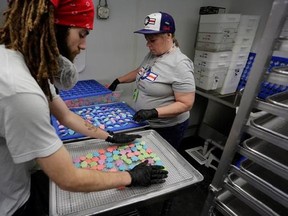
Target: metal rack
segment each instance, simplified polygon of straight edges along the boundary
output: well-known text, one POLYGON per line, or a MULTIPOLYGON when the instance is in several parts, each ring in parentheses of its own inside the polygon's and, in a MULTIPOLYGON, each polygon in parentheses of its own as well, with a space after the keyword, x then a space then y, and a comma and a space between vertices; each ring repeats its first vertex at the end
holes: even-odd
POLYGON ((219 165, 212 182, 209 187, 210 191, 208 195, 201 216, 214 215, 218 215, 219 212, 224 215, 287 215, 288 209, 288 163, 287 159, 288 143, 288 113, 287 102, 288 92, 278 95, 269 97, 266 101, 260 101, 256 99, 257 94, 264 76, 266 67, 272 54, 273 45, 283 25, 287 15, 288 7, 288 0, 274 0, 271 9, 270 13, 257 53, 254 64, 244 91, 237 114, 234 121, 225 146, 219 165), (259 110, 265 111, 267 114, 255 119, 249 119, 253 107, 259 110), (234 159, 237 153, 243 156, 247 159, 238 166, 232 165, 234 159), (252 137, 243 141, 244 135, 248 135, 252 137))

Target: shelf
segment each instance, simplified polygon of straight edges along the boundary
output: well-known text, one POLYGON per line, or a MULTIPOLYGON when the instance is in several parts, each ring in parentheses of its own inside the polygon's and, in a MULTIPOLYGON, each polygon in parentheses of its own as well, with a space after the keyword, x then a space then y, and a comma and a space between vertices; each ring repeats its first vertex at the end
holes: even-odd
POLYGON ((262 130, 262 129, 257 128, 252 126, 244 126, 244 131, 248 133, 253 136, 255 136, 262 139, 274 144, 275 145, 286 150, 288 150, 288 144, 287 139, 278 136, 267 132, 262 130))
POLYGON ((241 95, 236 93, 227 95, 221 95, 218 93, 214 91, 206 91, 197 89, 196 92, 196 94, 198 94, 208 99, 210 99, 214 101, 229 107, 232 108, 237 108, 239 105, 241 99, 241 95))
POLYGON ((284 91, 286 92, 282 92, 268 97, 267 100, 270 103, 282 108, 286 108, 288 111, 288 91, 284 91))
POLYGON ((254 107, 260 110, 262 110, 270 113, 274 115, 275 115, 288 119, 288 109, 282 106, 275 104, 265 102, 263 101, 257 100, 255 101, 255 105, 254 107))
POLYGON ((252 186, 246 181, 242 178, 231 172, 225 180, 225 185, 224 183, 225 188, 235 195, 238 198, 244 202, 260 214, 264 216, 265 215, 269 215, 269 216, 273 215, 277 216, 284 215, 287 213, 287 208, 278 203, 270 197, 266 195, 252 186))
MULTIPOLYGON (((273 0, 271 10, 257 48, 257 54, 243 93, 241 96, 241 102, 229 134, 218 167, 209 189, 214 193, 209 194, 206 200, 208 204, 205 204, 201 216, 209 215, 209 210, 208 205, 213 202, 215 209, 226 215, 258 215, 254 213, 246 213, 246 205, 255 211, 260 215, 278 216, 287 215, 288 209, 288 159, 287 155, 288 147, 288 92, 275 94, 267 97, 265 101, 261 100, 255 96, 259 94, 259 89, 265 77, 265 73, 271 57, 275 42, 287 17, 288 2, 284 0, 273 0), (237 152, 248 159, 241 163, 239 168, 231 164, 237 152), (221 193, 224 189, 228 191, 235 197, 220 199, 221 193), (253 109, 266 112, 261 117, 252 117, 253 109), (253 137, 241 143, 247 132, 253 137), (232 204, 236 198, 238 203, 235 209, 232 204), (251 121, 247 122, 250 115, 251 121), (241 204, 242 201, 245 205, 241 204)), ((277 79, 287 85, 288 71, 288 67, 283 71, 276 71, 276 73, 281 73, 281 78, 277 79)), ((276 76, 269 76, 276 81, 276 76)), ((219 95, 214 95, 219 101, 219 95)))
POLYGON ((260 165, 265 167, 270 170, 276 174, 281 176, 287 180, 288 180, 288 167, 284 165, 276 163, 273 161, 267 158, 263 157, 258 154, 248 150, 242 147, 239 147, 239 151, 238 152, 244 156, 254 161, 260 165))
POLYGON ((266 141, 260 139, 256 137, 253 137, 246 140, 242 143, 244 148, 252 152, 260 157, 265 158, 265 159, 270 161, 278 166, 288 167, 288 159, 287 154, 288 156, 288 151, 287 151, 276 146, 266 141))
POLYGON ((226 216, 248 215, 259 216, 261 215, 256 212, 256 211, 232 194, 231 192, 227 190, 223 190, 223 192, 215 198, 215 208, 221 213, 226 216))
POLYGON ((232 167, 231 171, 247 181, 250 184, 284 206, 288 206, 288 192, 287 194, 288 186, 288 181, 275 174, 259 165, 249 160, 246 160, 241 166, 239 170, 237 167, 233 166, 232 167))

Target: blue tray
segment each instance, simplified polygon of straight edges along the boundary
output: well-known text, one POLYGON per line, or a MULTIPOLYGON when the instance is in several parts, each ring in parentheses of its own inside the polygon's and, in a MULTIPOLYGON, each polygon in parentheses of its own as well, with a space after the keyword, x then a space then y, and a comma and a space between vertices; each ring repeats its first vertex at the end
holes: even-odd
MULTIPOLYGON (((261 99, 265 100, 268 96, 282 92, 288 90, 288 85, 280 85, 273 83, 268 82, 264 80, 261 84, 259 92, 257 96, 260 100, 261 99)), ((246 86, 247 81, 249 77, 250 71, 254 62, 255 56, 256 58, 256 53, 251 53, 250 51, 249 56, 246 65, 244 69, 237 88, 239 90, 246 86)), ((275 67, 284 66, 288 65, 288 59, 286 58, 276 56, 272 56, 270 60, 270 62, 269 66, 267 70, 270 74, 272 68, 275 67)))
POLYGON ((95 80, 81 80, 83 81, 78 81, 75 86, 71 89, 66 91, 65 90, 61 90, 60 93, 60 95, 63 100, 67 100, 81 98, 95 96, 101 95, 108 94, 112 93, 112 91, 106 88, 106 87, 99 83, 95 80))
MULTIPOLYGON (((107 131, 120 132, 147 127, 148 123, 147 121, 139 123, 135 122, 132 118, 135 113, 133 109, 124 102, 116 102, 118 103, 102 104, 96 105, 77 108, 72 108, 71 111, 77 114, 95 126, 102 128, 107 131)), ((51 117, 52 124, 61 140, 68 140, 81 138, 85 137, 85 136, 70 129, 64 126, 59 124, 59 123, 53 115, 51 117)))

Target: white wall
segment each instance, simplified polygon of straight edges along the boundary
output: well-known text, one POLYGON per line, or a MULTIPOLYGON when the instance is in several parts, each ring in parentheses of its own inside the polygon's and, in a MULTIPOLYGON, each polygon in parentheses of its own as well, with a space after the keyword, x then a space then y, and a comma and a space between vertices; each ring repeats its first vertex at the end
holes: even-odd
MULTIPOLYGON (((238 13, 254 15, 261 15, 260 23, 253 47, 257 46, 257 40, 260 38, 272 4, 273 0, 179 0, 107 0, 111 12, 109 20, 101 20, 95 19, 94 29, 90 34, 87 41, 86 60, 86 66, 84 71, 80 75, 80 79, 95 79, 102 82, 111 82, 117 77, 133 69, 139 65, 147 51, 143 35, 135 34, 132 32, 143 27, 144 18, 151 13, 159 11, 164 11, 169 13, 174 17, 176 24, 176 37, 179 41, 182 52, 192 59, 194 54, 194 47, 197 31, 199 16, 199 10, 201 6, 214 6, 225 7, 227 13, 238 13)), ((120 85, 118 89, 123 90, 124 100, 130 103, 130 96, 133 89, 133 84, 131 85, 120 85)), ((7 1, 0 1, 0 13, 2 13, 6 7, 7 1)), ((99 0, 94 0, 95 6, 97 6, 99 0)))

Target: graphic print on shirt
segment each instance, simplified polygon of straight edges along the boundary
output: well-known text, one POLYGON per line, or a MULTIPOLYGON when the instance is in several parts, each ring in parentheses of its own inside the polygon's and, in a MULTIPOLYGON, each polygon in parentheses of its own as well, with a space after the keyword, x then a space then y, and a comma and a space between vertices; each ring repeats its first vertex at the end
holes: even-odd
POLYGON ((146 80, 152 82, 154 82, 157 78, 159 76, 155 73, 151 71, 152 66, 151 68, 151 66, 147 66, 146 68, 142 67, 139 71, 138 73, 139 75, 139 80, 138 80, 139 82, 141 78, 141 80, 146 80))

